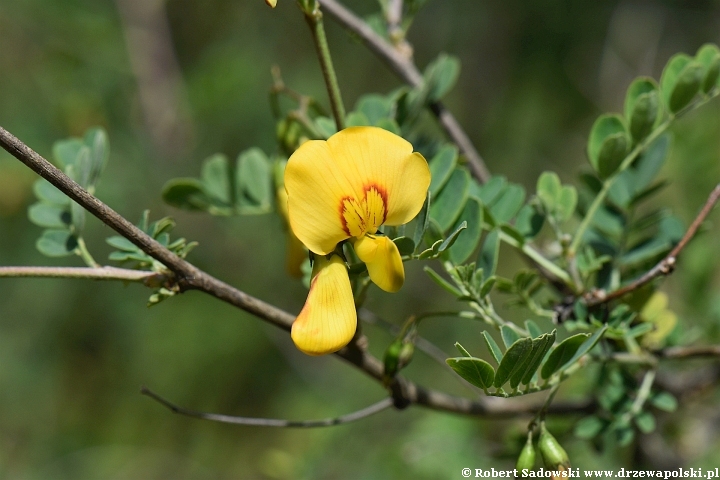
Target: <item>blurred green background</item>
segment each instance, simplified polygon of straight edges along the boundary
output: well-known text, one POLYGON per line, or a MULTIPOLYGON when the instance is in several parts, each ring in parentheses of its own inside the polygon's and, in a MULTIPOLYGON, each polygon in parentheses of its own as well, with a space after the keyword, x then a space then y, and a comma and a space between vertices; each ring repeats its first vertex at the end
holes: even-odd
MULTIPOLYGON (((527 421, 466 418, 414 408, 401 412, 387 411, 354 424, 315 430, 269 429, 223 425, 177 416, 138 393, 141 383, 188 408, 236 415, 298 419, 332 417, 353 411, 383 398, 383 388, 332 357, 310 358, 296 351, 286 334, 207 296, 190 292, 149 309, 144 306, 150 292, 137 285, 33 279, 0 279, 0 478, 110 478, 427 479, 460 478, 460 468, 509 468, 514 462, 527 421)), ((169 178, 197 175, 203 158, 220 151, 232 158, 251 145, 275 153, 275 127, 268 101, 271 65, 279 65, 288 86, 327 102, 308 29, 293 0, 281 0, 273 11, 260 0, 3 0, 0 4, 0 124, 49 159, 53 142, 100 124, 109 131, 111 160, 97 193, 101 199, 133 222, 149 207, 153 219, 172 214, 179 222, 175 233, 201 244, 188 258, 203 269, 249 293, 294 312, 302 308, 304 287, 284 274, 284 235, 277 216, 216 218, 179 211, 162 204, 160 189, 169 178)), ((534 181, 543 170, 555 170, 566 183, 588 166, 583 151, 588 130, 599 112, 621 110, 626 86, 640 73, 658 77, 668 57, 679 50, 693 54, 703 42, 719 42, 720 1, 615 2, 434 0, 420 12, 409 36, 421 69, 442 51, 459 56, 463 66, 458 84, 446 101, 494 172, 534 190, 534 181)), ((720 177, 720 107, 716 101, 678 123, 673 154, 662 175, 674 181, 659 199, 688 223, 720 177)), ((720 341, 720 288, 717 215, 714 226, 687 249, 678 272, 665 284, 687 340, 720 341)), ((33 245, 41 230, 26 219, 35 175, 5 152, 0 152, 0 265, 81 265, 78 258, 54 260, 40 256, 33 245)), ((662 448, 689 466, 718 467, 718 391, 712 388, 661 423, 662 448)), ((328 35, 347 107, 365 92, 388 92, 400 83, 354 38, 328 20, 328 35)), ((409 313, 455 307, 413 264, 404 291, 394 296, 372 289, 368 306, 398 325, 409 313)), ((643 465, 635 447, 600 454, 585 442, 560 435, 574 420, 568 417, 553 424, 576 466, 614 468, 643 465)), ((456 339, 478 351, 482 326, 458 319, 424 323, 422 333, 450 354, 456 339)), ((468 396, 445 370, 418 354, 406 374, 424 383, 468 396)), ((109 229, 90 218, 86 238, 96 259, 107 258, 109 229)), ((391 336, 373 327, 366 327, 374 354, 381 355, 391 336)), ((377 2, 354 0, 346 4, 363 16, 377 11, 377 2)), ((584 379, 576 379, 561 390, 561 397, 582 397, 584 379)), ((506 251, 503 268, 508 273, 519 261, 506 251)))

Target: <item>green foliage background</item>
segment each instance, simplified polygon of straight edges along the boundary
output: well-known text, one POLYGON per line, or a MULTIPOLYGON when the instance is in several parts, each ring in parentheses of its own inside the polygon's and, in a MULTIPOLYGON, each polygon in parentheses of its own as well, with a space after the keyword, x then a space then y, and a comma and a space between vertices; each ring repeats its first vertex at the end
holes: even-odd
MULTIPOLYGON (((335 416, 361 408, 383 397, 382 388, 332 357, 308 358, 296 350, 286 334, 211 298, 189 292, 147 310, 148 291, 139 286, 66 280, 0 279, 0 478, 459 478, 461 467, 511 467, 524 439, 525 420, 476 420, 422 410, 386 411, 355 424, 316 430, 268 429, 222 425, 176 416, 137 392, 141 383, 189 408, 237 415, 299 419, 335 416)), ((284 0, 272 11, 259 0, 171 0, 166 3, 172 40, 184 81, 184 95, 179 96, 193 135, 174 138, 182 150, 158 152, 147 132, 116 4, 110 1, 4 0, 0 5, 0 124, 48 158, 54 141, 102 124, 110 134, 111 158, 96 195, 133 222, 149 207, 154 218, 172 214, 179 221, 175 233, 201 243, 188 259, 207 271, 258 297, 294 312, 302 306, 306 290, 284 273, 284 235, 277 216, 216 218, 172 209, 161 202, 160 189, 170 177, 196 176, 203 158, 220 151, 232 158, 253 145, 274 153, 275 128, 266 94, 271 84, 270 66, 280 65, 287 85, 327 103, 308 28, 292 0, 284 0)), ((462 59, 462 75, 445 101, 483 153, 491 170, 533 190, 538 174, 553 169, 568 184, 588 165, 584 151, 589 127, 600 112, 621 110, 626 86, 640 73, 657 76, 670 55, 681 50, 692 54, 700 44, 717 39, 718 2, 552 2, 528 1, 431 1, 419 15, 409 37, 421 68, 444 50, 462 59)), ((688 222, 720 178, 720 105, 716 101, 678 123, 671 157, 661 176, 674 181, 659 199, 688 222)), ((681 256, 680 269, 665 284, 685 335, 720 341, 720 282, 716 219, 711 231, 696 239, 681 256)), ((26 219, 35 175, 5 153, 0 153, 0 265, 80 265, 79 259, 47 259, 33 245, 41 230, 26 219)), ((329 41, 348 108, 365 92, 388 92, 400 83, 360 44, 328 20, 329 41)), ((707 422, 717 418, 717 388, 703 397, 705 409, 687 407, 660 426, 665 439, 689 465, 712 467, 720 439, 707 422)), ((408 313, 456 305, 413 263, 401 294, 390 297, 375 288, 367 305, 398 326, 408 313)), ((420 331, 451 355, 457 338, 471 351, 482 351, 480 331, 470 320, 428 320, 420 331)), ((563 443, 575 466, 614 468, 632 465, 632 448, 619 455, 594 453, 590 445, 569 436, 563 443)), ((419 354, 406 371, 409 377, 465 395, 448 373, 419 354)), ((86 239, 99 262, 112 250, 103 241, 111 232, 97 221, 88 218, 86 239)), ((392 337, 368 326, 372 352, 380 356, 392 337)), ((374 1, 348 1, 346 5, 365 15, 377 10, 374 1)), ((582 377, 564 385, 560 395, 572 398, 582 388, 582 377)), ((556 420, 560 432, 573 424, 569 418, 556 420)), ((508 272, 521 261, 500 264, 508 272)))

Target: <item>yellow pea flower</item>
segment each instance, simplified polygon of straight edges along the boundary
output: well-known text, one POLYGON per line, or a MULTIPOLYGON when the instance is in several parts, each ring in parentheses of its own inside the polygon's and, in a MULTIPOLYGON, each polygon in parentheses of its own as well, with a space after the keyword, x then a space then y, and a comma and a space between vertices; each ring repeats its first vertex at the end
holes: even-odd
MULTIPOLYGON (((404 281, 404 269, 398 249, 390 239, 376 233, 382 224, 393 226, 405 224, 414 218, 422 208, 430 182, 430 172, 426 161, 421 154, 414 152, 411 144, 397 135, 377 127, 351 127, 336 133, 326 141, 316 140, 304 142, 291 156, 285 169, 285 186, 288 196, 288 213, 290 225, 297 238, 311 251, 320 256, 331 254, 340 242, 350 239, 359 258, 367 264, 370 279, 385 291, 394 292, 400 289, 404 281)), ((341 329, 347 335, 341 340, 334 337, 336 330, 311 329, 302 330, 323 338, 318 344, 339 345, 338 349, 347 344, 354 333, 354 326, 351 332, 341 329)), ((337 318, 356 317, 351 295, 344 305, 344 313, 337 318)), ((314 301, 323 301, 310 293, 305 308, 314 301)), ((347 276, 347 270, 336 270, 338 276, 347 276)), ((323 304, 319 303, 315 307, 322 310, 323 304)))
POLYGON ((352 291, 345 263, 338 255, 332 255, 329 260, 324 256, 317 256, 313 267, 312 277, 309 294, 305 305, 292 326, 291 336, 297 348, 308 355, 321 355, 334 352, 345 346, 353 338, 357 324, 357 319, 352 291))

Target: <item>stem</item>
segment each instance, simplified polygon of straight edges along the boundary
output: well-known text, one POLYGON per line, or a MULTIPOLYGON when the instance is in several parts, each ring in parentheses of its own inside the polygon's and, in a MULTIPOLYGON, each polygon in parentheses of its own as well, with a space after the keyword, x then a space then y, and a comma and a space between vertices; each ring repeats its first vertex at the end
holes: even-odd
POLYGON ((81 257, 88 267, 93 268, 100 268, 100 266, 94 259, 90 253, 82 237, 77 238, 78 245, 76 250, 78 255, 81 257))
POLYGON ((500 229, 499 234, 500 239, 509 245, 521 250, 526 256, 542 267, 548 272, 552 274, 571 288, 575 289, 575 285, 570 276, 567 272, 546 258, 536 250, 526 243, 521 245, 514 237, 512 237, 501 230, 500 229))
POLYGON ((304 11, 306 19, 310 27, 313 37, 321 67, 322 72, 327 88, 332 110, 338 131, 345 128, 345 111, 337 78, 333 65, 325 32, 323 21, 323 16, 317 3, 311 12, 304 11))
POLYGON ((392 398, 386 398, 370 406, 355 412, 335 418, 329 418, 318 420, 313 420, 295 421, 280 419, 241 417, 195 411, 174 404, 155 393, 145 387, 141 387, 141 394, 146 395, 169 409, 175 413, 187 416, 229 424, 270 427, 293 428, 306 428, 331 426, 343 424, 363 419, 387 409, 394 405, 392 398))
POLYGON ((106 266, 106 267, 91 268, 81 267, 44 267, 6 266, 0 268, 0 277, 66 278, 104 280, 116 280, 132 282, 141 282, 146 283, 151 282, 161 284, 167 279, 167 275, 154 272, 119 268, 106 266))

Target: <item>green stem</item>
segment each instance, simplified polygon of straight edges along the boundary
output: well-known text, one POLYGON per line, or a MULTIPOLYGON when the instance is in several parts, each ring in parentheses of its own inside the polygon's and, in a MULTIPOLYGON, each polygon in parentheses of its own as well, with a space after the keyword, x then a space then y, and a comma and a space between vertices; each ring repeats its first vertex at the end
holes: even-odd
POLYGON ((77 238, 78 245, 76 249, 77 253, 89 267, 94 268, 99 268, 100 266, 94 259, 90 253, 82 237, 77 238))
POLYGON ((310 10, 303 9, 307 21, 311 29, 326 86, 328 91, 331 107, 338 131, 345 128, 345 111, 337 78, 332 62, 323 22, 323 16, 318 3, 314 2, 314 7, 310 10))
POLYGON ((500 231, 499 234, 500 239, 509 245, 521 250, 526 256, 541 266, 547 271, 555 276, 573 289, 575 289, 575 285, 569 274, 564 270, 546 258, 536 250, 526 243, 521 245, 518 240, 502 231, 500 231))

